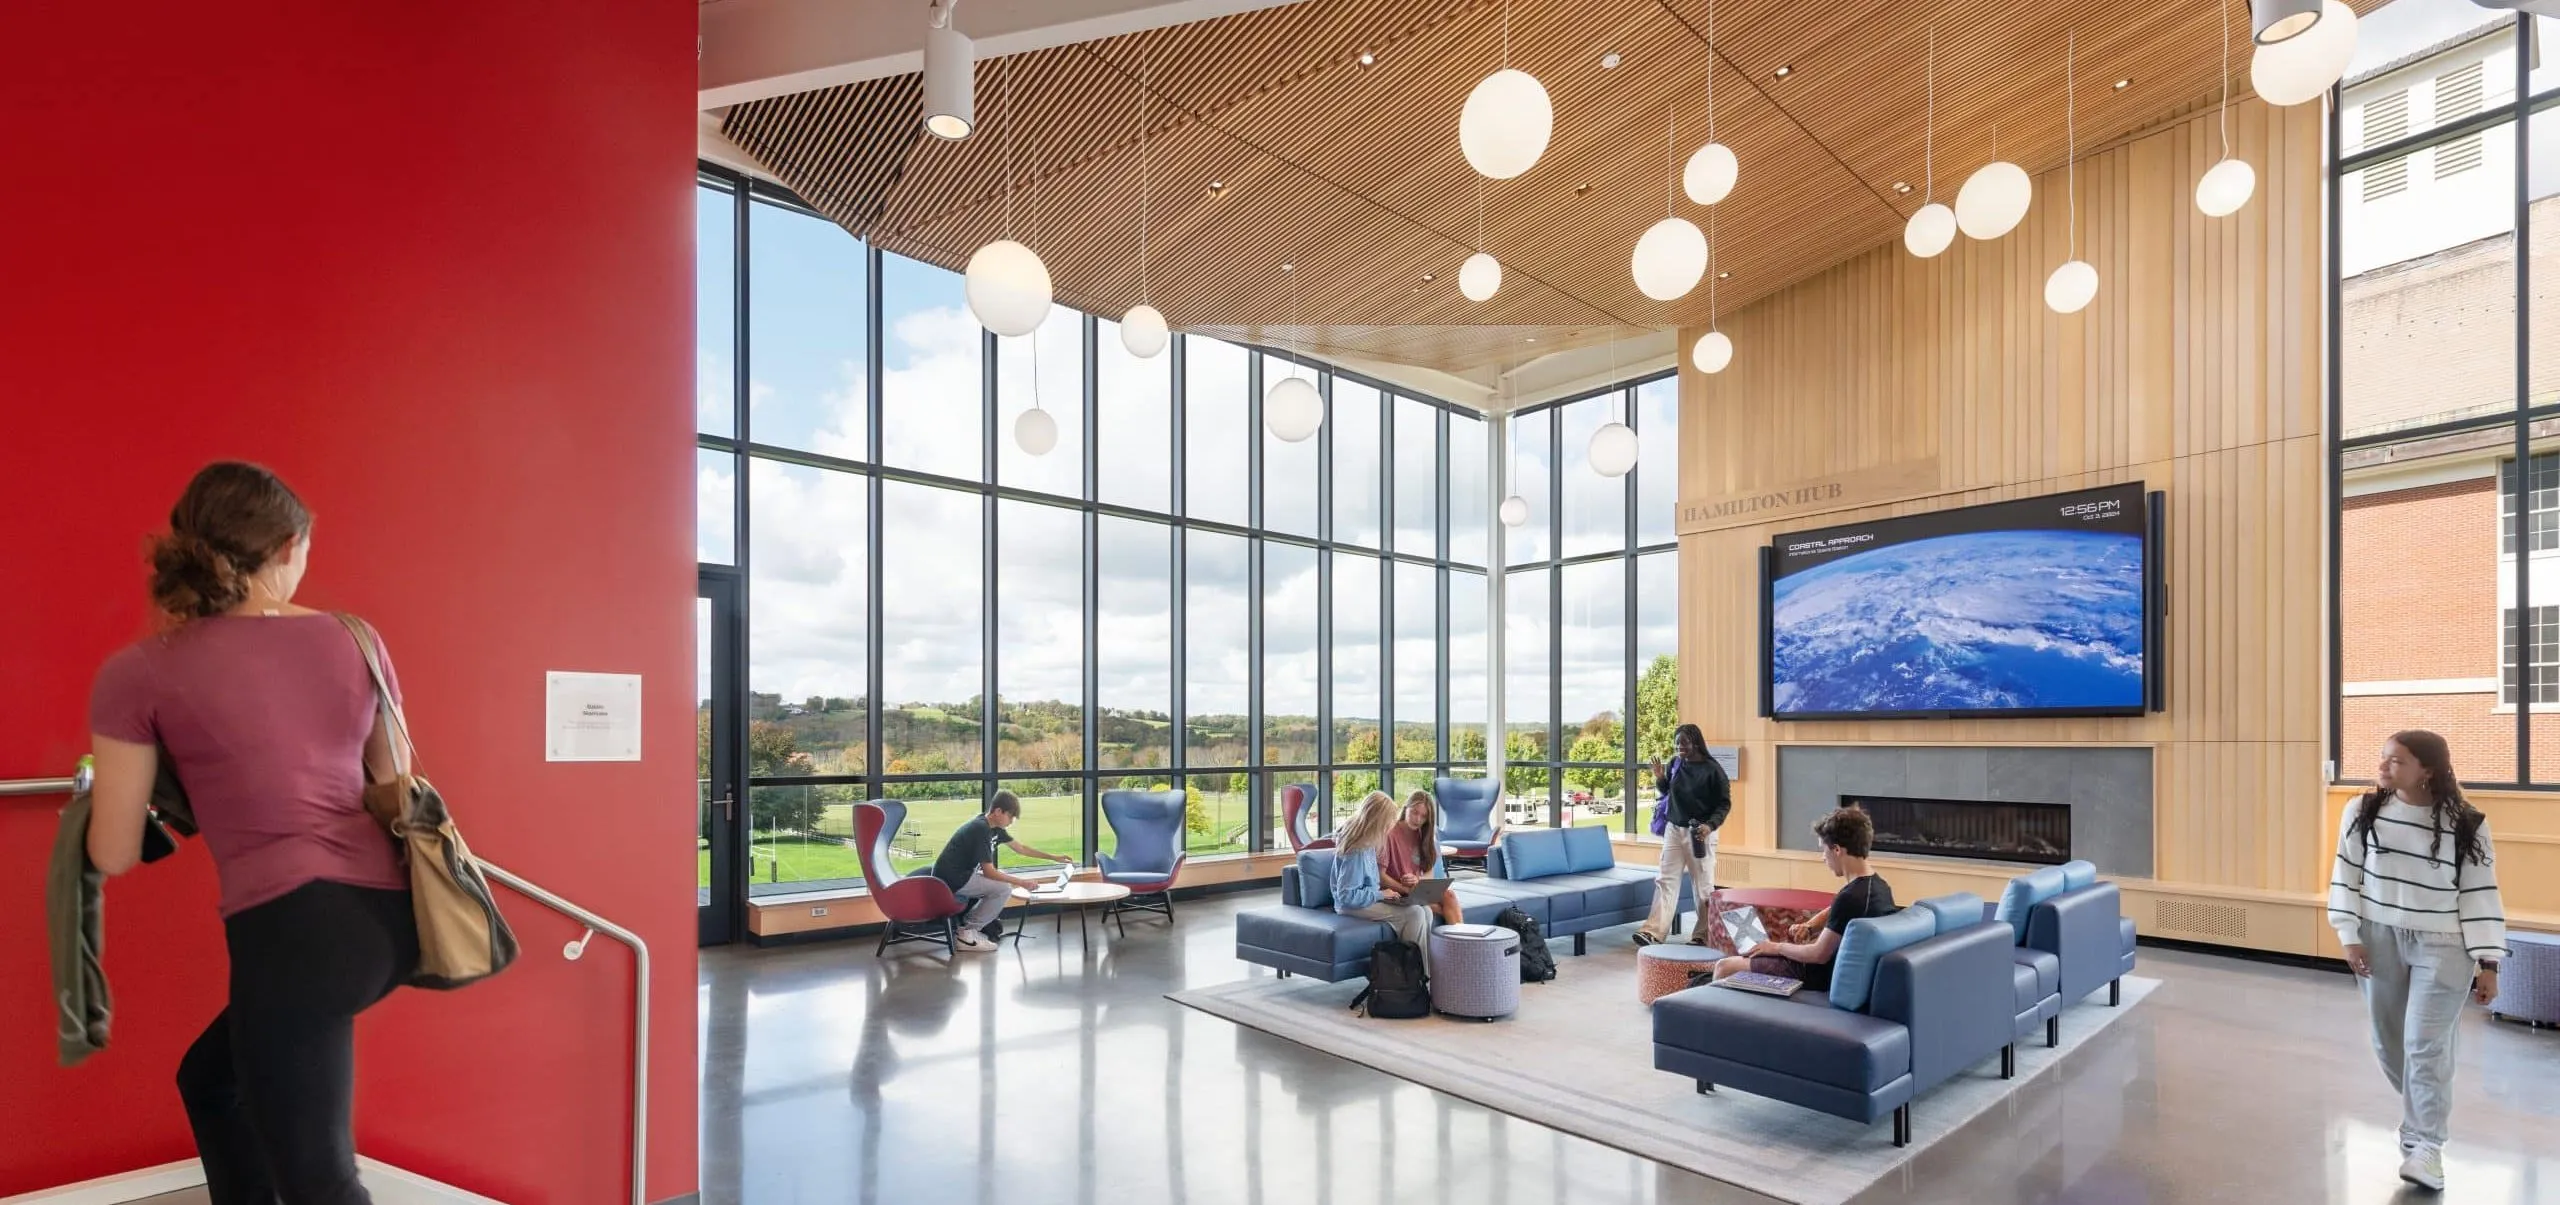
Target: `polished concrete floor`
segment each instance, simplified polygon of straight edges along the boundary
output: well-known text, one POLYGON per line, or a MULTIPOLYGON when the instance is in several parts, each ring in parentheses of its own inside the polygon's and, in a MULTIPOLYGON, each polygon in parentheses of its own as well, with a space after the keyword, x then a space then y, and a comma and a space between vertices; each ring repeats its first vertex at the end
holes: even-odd
MULTIPOLYGON (((1178 925, 1151 919, 1081 944, 1071 920, 1062 939, 1042 920, 1026 943, 948 965, 942 953, 908 945, 876 959, 870 941, 704 952, 701 985, 704 1205, 792 1205, 823 1202, 1016 1205, 1370 1205, 1512 1205, 1762 1201, 1766 1198, 1477 1106, 1171 1003, 1164 992, 1269 973, 1233 959, 1231 915, 1268 895, 1257 891, 1183 904, 1178 925)), ((2352 981, 2337 973, 2147 948, 2143 972, 2166 986, 2066 1063, 1872 1187, 1858 1202, 2115 1205, 2180 1202, 2373 1202, 2428 1199, 2395 1179, 2397 1104, 2371 1058, 2352 981)), ((2475 1012, 2465 1023, 2446 1201, 2482 1205, 2560 1202, 2560 1032, 2489 1023, 2475 1012)))

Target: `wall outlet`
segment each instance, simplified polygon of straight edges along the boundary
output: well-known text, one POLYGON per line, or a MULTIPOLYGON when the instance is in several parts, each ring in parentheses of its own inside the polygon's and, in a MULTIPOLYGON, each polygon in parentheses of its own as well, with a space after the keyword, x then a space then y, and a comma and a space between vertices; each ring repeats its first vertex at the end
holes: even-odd
POLYGON ((821 918, 826 917, 829 913, 828 907, 814 907, 810 910, 813 918, 821 918))

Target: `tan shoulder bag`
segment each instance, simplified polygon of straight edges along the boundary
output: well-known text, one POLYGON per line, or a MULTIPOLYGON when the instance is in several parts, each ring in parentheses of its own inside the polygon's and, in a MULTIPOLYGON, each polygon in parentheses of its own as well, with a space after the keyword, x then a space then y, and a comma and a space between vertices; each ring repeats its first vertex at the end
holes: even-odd
POLYGON ((402 710, 387 686, 378 640, 363 620, 341 612, 336 616, 353 635, 373 681, 379 713, 389 725, 396 774, 389 782, 371 782, 371 766, 366 766, 365 808, 389 833, 409 868, 420 952, 419 964, 409 983, 417 987, 450 991, 493 975, 510 965, 518 953, 518 941, 496 905, 488 881, 459 833, 441 796, 427 780, 413 772, 414 749, 402 710))

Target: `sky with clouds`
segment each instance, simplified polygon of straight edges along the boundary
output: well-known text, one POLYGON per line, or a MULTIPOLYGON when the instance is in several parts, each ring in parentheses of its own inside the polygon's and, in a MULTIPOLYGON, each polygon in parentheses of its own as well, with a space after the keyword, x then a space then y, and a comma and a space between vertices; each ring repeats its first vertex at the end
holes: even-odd
MULTIPOLYGON (((1078 697, 1087 645, 1080 564, 1088 538, 1099 551, 1094 653, 1102 707, 1163 712, 1172 705, 1173 526, 1103 514, 1007 498, 995 504, 996 588, 989 608, 982 568, 988 515, 981 495, 892 480, 881 486, 881 581, 870 581, 863 540, 872 496, 863 475, 757 459, 750 462, 750 688, 790 699, 863 694, 870 592, 881 592, 885 697, 892 703, 960 703, 981 692, 987 622, 994 623, 1001 697, 1030 700, 1078 697)), ((1035 335, 998 341, 996 475, 999 484, 1073 497, 1081 493, 1090 442, 1097 500, 1161 514, 1173 504, 1172 356, 1131 357, 1110 320, 1096 322, 1097 431, 1086 432, 1079 402, 1085 351, 1080 316, 1061 305, 1035 335), (1058 445, 1044 457, 1021 452, 1012 425, 1036 404, 1057 421, 1058 445)), ((829 222, 760 204, 752 208, 750 420, 756 441, 862 462, 869 459, 862 246, 829 222)), ((1482 562, 1491 543, 1484 423, 1452 420, 1448 499, 1436 487, 1435 408, 1346 381, 1333 394, 1335 540, 1429 556, 1441 505, 1449 505, 1453 558, 1482 562), (1395 498, 1381 498, 1380 468, 1394 458, 1395 498)), ((982 340, 956 275, 894 256, 882 256, 882 462, 969 481, 982 475, 982 340)), ((1286 444, 1248 427, 1250 351, 1209 340, 1187 341, 1184 495, 1192 516, 1243 525, 1249 518, 1249 453, 1261 438, 1265 527, 1306 538, 1318 535, 1318 443, 1286 444)), ((1400 714, 1432 707, 1434 569, 1346 550, 1333 553, 1334 707, 1337 715, 1376 718, 1390 661, 1400 714), (1385 580, 1396 589, 1395 614, 1381 614, 1385 580)), ((1204 529, 1188 535, 1185 687, 1193 714, 1241 714, 1249 702, 1250 542, 1204 529)), ((1569 721, 1624 707, 1625 561, 1513 572, 1514 597, 1561 589, 1564 711, 1569 721)), ((1511 535, 1512 562, 1622 547, 1626 485, 1566 458, 1561 533, 1547 533, 1550 416, 1521 419, 1519 470, 1537 517, 1511 535)), ((1315 712, 1320 598, 1317 551, 1276 542, 1264 546, 1266 708, 1275 715, 1315 712)), ((702 243, 698 393, 701 430, 730 435, 737 340, 729 329, 730 201, 706 192, 697 231, 702 243)), ((1483 575, 1451 575, 1451 716, 1461 722, 1487 718, 1489 640, 1483 575)), ((1544 717, 1547 633, 1544 606, 1515 607, 1505 631, 1514 653, 1507 694, 1514 719, 1544 717)), ((705 560, 730 559, 734 460, 701 453, 699 539, 705 560)), ((1638 652, 1671 651, 1675 622, 1668 554, 1643 558, 1638 652)), ((1676 440, 1646 438, 1638 488, 1649 540, 1668 540, 1676 440)), ((1614 396, 1563 408, 1560 447, 1579 449, 1620 404, 1614 396)), ((1635 399, 1640 431, 1671 421, 1674 389, 1666 380, 1635 399)))

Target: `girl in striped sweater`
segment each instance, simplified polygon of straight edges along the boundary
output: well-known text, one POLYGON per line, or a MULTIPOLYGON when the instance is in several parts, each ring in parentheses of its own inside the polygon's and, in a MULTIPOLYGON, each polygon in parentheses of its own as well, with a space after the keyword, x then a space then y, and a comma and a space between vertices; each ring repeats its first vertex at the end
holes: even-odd
POLYGON ((2447 1138, 2455 1036, 2465 995, 2484 1004, 2496 995, 2498 964, 2506 949, 2503 912, 2495 880, 2495 857, 2486 818, 2463 799, 2444 738, 2427 731, 2405 731, 2385 743, 2375 789, 2350 801, 2343 812, 2327 910, 2351 970, 2360 978, 2371 1021, 2373 1042, 2389 1081, 2404 1099, 2401 1178, 2431 1190, 2443 1189, 2442 1147, 2447 1138))

